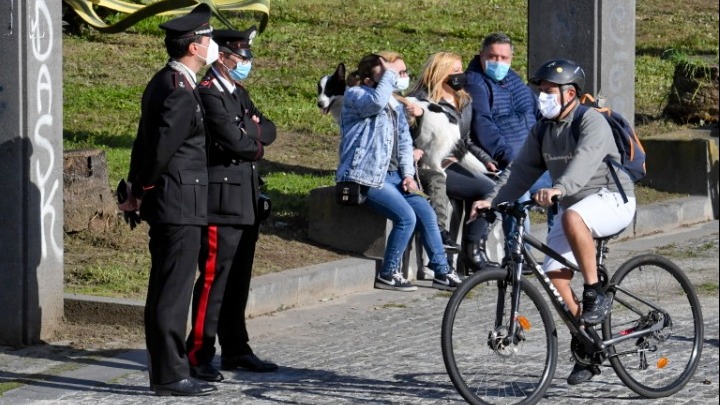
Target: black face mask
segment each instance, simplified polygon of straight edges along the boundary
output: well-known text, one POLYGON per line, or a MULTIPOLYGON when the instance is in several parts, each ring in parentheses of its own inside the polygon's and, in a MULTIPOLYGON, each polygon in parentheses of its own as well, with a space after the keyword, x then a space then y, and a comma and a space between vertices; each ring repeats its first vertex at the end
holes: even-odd
POLYGON ((467 82, 465 73, 458 73, 456 74, 452 74, 448 76, 446 82, 453 90, 458 91, 464 88, 467 82))

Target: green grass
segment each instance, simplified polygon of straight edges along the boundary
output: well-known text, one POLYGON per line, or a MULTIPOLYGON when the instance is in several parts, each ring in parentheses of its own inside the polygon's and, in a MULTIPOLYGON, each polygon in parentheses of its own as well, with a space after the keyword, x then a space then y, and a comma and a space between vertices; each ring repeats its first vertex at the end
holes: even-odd
POLYGON ((696 292, 700 295, 717 295, 720 290, 720 285, 716 282, 705 282, 695 285, 696 292))
MULTIPOLYGON (((268 27, 256 40, 254 47, 256 58, 252 73, 246 83, 256 104, 286 133, 311 133, 317 144, 304 152, 321 154, 319 159, 309 159, 308 167, 327 169, 318 179, 316 174, 265 171, 269 192, 274 198, 276 212, 302 217, 306 209, 303 197, 317 184, 331 184, 337 146, 337 128, 330 118, 319 115, 314 103, 317 78, 331 72, 339 61, 351 66, 364 54, 388 49, 402 51, 411 70, 418 71, 429 54, 443 49, 461 54, 466 64, 475 54, 484 35, 502 29, 514 39, 516 54, 513 66, 523 77, 526 72, 527 49, 526 0, 473 2, 464 1, 422 0, 409 4, 405 1, 389 0, 369 0, 362 3, 362 7, 340 0, 274 0, 268 27)), ((84 36, 64 36, 64 148, 99 147, 107 150, 110 185, 126 175, 131 143, 134 138, 139 114, 139 99, 148 80, 165 62, 161 30, 156 27, 165 18, 152 17, 122 34, 103 34, 86 29, 84 36)), ((689 55, 718 53, 718 4, 704 0, 692 0, 679 3, 666 0, 649 0, 637 3, 636 112, 651 117, 659 117, 671 83, 674 66, 671 60, 661 58, 664 51, 674 49, 689 55)), ((637 127, 641 136, 677 128, 675 124, 656 119, 649 128, 637 127)), ((233 15, 229 18, 240 27, 251 25, 248 15, 233 15)), ((282 150, 277 160, 293 160, 282 150)))
POLYGON ((406 304, 390 302, 391 303, 386 303, 382 305, 382 308, 387 309, 400 308, 400 309, 409 307, 406 304))
POLYGON ((123 297, 143 298, 146 292, 147 281, 149 276, 150 260, 137 260, 137 258, 148 255, 134 255, 126 254, 117 259, 130 258, 135 260, 126 261, 121 264, 100 261, 77 268, 65 275, 67 281, 65 285, 66 292, 90 295, 97 295, 102 296, 106 295, 106 291, 112 291, 123 297))
POLYGON ((0 399, 4 393, 11 390, 21 387, 23 384, 19 382, 15 381, 10 381, 12 382, 6 382, 0 383, 0 399))
POLYGON ((329 176, 324 176, 306 175, 282 171, 284 172, 271 172, 263 178, 267 184, 266 191, 273 203, 273 215, 277 215, 281 217, 297 214, 305 216, 307 208, 307 204, 306 200, 309 190, 320 187, 334 184, 334 180, 329 176))
POLYGON ((712 254, 716 248, 716 244, 709 242, 705 243, 706 244, 690 248, 680 249, 674 244, 675 243, 659 247, 655 253, 668 257, 679 259, 685 259, 707 257, 712 254))
MULTIPOLYGON (((466 64, 477 52, 482 38, 492 31, 506 31, 515 41, 514 69, 524 77, 526 73, 527 51, 526 0, 491 0, 480 2, 461 0, 420 0, 413 2, 393 0, 366 0, 359 4, 340 0, 272 0, 268 28, 254 42, 255 63, 246 85, 259 108, 279 126, 280 137, 268 150, 261 167, 273 205, 273 218, 301 227, 307 212, 307 195, 312 188, 332 184, 337 161, 338 129, 330 117, 320 115, 315 105, 317 80, 343 61, 351 68, 364 54, 385 50, 402 51, 411 71, 418 72, 427 56, 436 51, 450 51, 460 54, 466 64)), ((103 34, 87 29, 81 36, 63 35, 64 115, 64 148, 69 149, 93 147, 106 150, 110 186, 126 176, 131 146, 136 133, 141 95, 148 80, 166 61, 161 30, 156 26, 166 18, 156 17, 144 21, 123 34, 103 34)), ((665 50, 672 49, 689 56, 718 54, 718 3, 706 0, 645 0, 637 3, 636 34, 636 113, 646 118, 635 128, 641 136, 676 130, 679 126, 660 117, 673 79, 674 61, 663 57, 665 50)), ((65 261, 67 291, 73 292, 141 298, 144 294, 149 264, 145 234, 137 229, 126 237, 136 240, 106 247, 108 241, 84 240, 77 236, 66 238, 66 252, 89 246, 89 253, 65 261)), ((669 194, 640 189, 638 200, 640 204, 666 198, 669 194)), ((253 23, 247 15, 227 15, 241 29, 253 23)))

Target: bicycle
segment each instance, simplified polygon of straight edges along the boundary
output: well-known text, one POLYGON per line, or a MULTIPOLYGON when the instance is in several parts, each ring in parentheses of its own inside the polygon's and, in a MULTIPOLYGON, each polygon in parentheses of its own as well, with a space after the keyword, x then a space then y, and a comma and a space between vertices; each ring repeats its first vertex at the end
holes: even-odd
POLYGON ((533 404, 542 399, 550 384, 556 368, 558 351, 557 333, 550 308, 539 291, 522 273, 524 263, 530 263, 534 275, 572 335, 571 350, 575 361, 585 365, 601 365, 607 360, 621 381, 630 389, 643 397, 658 398, 672 395, 684 387, 694 374, 700 359, 704 334, 703 318, 698 298, 687 276, 670 260, 655 254, 644 254, 629 259, 609 278, 604 262, 608 252, 607 242, 617 235, 596 239, 598 276, 605 292, 614 296, 611 311, 599 325, 585 325, 575 318, 525 244, 559 261, 577 273, 580 269, 525 231, 523 224, 529 207, 535 204, 532 200, 524 203, 503 204, 484 213, 491 224, 495 219, 497 212, 513 215, 519 224, 516 234, 510 238, 512 249, 508 259, 501 267, 487 268, 468 277, 456 290, 448 301, 442 323, 442 352, 445 366, 455 388, 469 404, 533 404))

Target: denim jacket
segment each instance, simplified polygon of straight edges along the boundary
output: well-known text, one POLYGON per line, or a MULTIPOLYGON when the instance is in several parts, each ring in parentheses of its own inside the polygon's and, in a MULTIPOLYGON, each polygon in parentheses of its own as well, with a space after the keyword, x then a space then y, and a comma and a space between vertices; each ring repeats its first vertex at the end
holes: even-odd
POLYGON ((341 137, 339 163, 336 175, 336 181, 351 181, 378 188, 382 187, 388 170, 394 145, 393 119, 397 120, 398 142, 398 166, 401 177, 415 175, 412 140, 409 131, 409 127, 404 112, 404 106, 392 97, 397 74, 388 70, 383 75, 376 88, 363 85, 351 87, 346 90, 341 115, 341 137), (389 108, 395 112, 394 117, 389 113, 389 108))

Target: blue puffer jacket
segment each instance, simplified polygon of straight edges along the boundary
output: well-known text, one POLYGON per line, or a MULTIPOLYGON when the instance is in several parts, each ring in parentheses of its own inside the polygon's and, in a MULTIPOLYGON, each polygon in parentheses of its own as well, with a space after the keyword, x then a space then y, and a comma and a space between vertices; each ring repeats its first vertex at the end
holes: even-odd
POLYGON ((466 89, 472 97, 473 115, 471 134, 473 141, 480 144, 499 164, 499 169, 504 169, 515 157, 524 143, 530 130, 537 120, 539 116, 536 97, 531 90, 522 80, 518 74, 511 69, 503 80, 498 82, 485 75, 481 65, 480 56, 475 56, 466 69, 467 82, 466 89))
POLYGON ((388 170, 395 141, 392 122, 393 118, 389 112, 388 107, 393 109, 397 121, 398 139, 398 168, 401 176, 414 176, 413 151, 412 141, 404 112, 404 107, 391 96, 398 75, 392 71, 386 71, 375 88, 363 85, 348 88, 345 93, 344 102, 341 114, 342 119, 339 164, 336 175, 336 181, 351 181, 365 185, 380 188, 383 184, 388 170))

